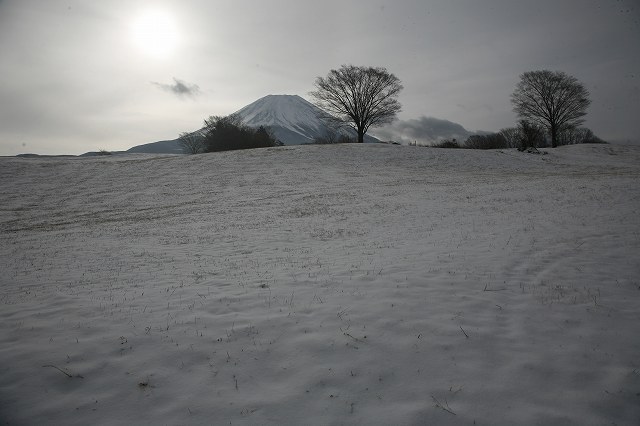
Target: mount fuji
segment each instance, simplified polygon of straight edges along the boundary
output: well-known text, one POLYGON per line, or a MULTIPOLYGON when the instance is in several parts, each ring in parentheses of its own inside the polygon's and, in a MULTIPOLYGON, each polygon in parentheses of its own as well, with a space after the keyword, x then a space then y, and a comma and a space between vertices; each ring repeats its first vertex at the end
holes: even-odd
MULTIPOLYGON (((303 98, 297 95, 267 95, 233 113, 238 115, 246 125, 255 128, 262 126, 270 128, 276 138, 286 145, 293 145, 311 143, 318 137, 326 137, 333 129, 322 120, 323 111, 303 98)), ((183 153, 178 141, 174 139, 134 146, 125 152, 146 153, 183 153)), ((340 133, 356 139, 356 131, 349 127, 345 127, 334 131, 340 133)), ((381 142, 376 138, 365 134, 365 142, 374 143, 381 142)))
MULTIPOLYGON (((244 107, 235 113, 240 116, 245 124, 253 128, 261 126, 270 128, 276 138, 286 145, 292 145, 310 143, 316 138, 325 137, 333 130, 322 118, 323 111, 298 95, 268 95, 244 107)), ((342 134, 355 138, 357 133, 352 129, 347 127, 333 131, 342 134)), ((375 138, 365 136, 365 142, 380 142, 375 138)))
POLYGON ((270 128, 276 138, 286 145, 291 145, 312 142, 314 138, 324 136, 328 129, 321 119, 322 111, 298 95, 267 95, 235 112, 245 124, 253 128, 261 126, 270 128))

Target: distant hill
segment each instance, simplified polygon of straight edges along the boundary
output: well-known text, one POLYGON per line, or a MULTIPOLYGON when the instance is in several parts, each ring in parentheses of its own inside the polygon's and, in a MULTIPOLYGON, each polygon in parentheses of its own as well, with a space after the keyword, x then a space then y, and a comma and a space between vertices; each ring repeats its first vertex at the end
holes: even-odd
POLYGON ((178 154, 182 154, 184 153, 176 138, 172 140, 167 140, 149 143, 132 147, 125 152, 129 153, 159 153, 178 154))

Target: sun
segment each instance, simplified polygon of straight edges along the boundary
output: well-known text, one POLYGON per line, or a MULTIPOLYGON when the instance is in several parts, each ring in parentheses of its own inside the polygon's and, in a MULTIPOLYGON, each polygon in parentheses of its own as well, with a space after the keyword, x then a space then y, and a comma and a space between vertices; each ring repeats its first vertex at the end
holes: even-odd
POLYGON ((173 18, 168 12, 161 10, 149 10, 142 13, 132 21, 131 34, 134 45, 145 54, 151 56, 160 58, 169 56, 175 49, 177 45, 179 36, 178 31, 173 18))

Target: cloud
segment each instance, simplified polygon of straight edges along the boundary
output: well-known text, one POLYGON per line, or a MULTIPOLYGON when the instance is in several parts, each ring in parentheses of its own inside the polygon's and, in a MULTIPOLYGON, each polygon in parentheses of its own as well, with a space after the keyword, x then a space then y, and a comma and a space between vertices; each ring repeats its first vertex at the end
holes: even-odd
POLYGON ((407 120, 399 120, 384 128, 375 130, 375 136, 383 140, 391 140, 405 144, 417 142, 419 144, 429 145, 444 139, 455 139, 462 141, 472 134, 461 125, 457 123, 442 119, 423 116, 419 118, 407 120))
POLYGON ((173 77, 174 84, 169 84, 154 82, 152 84, 164 91, 171 93, 179 97, 192 97, 200 94, 200 90, 198 85, 188 83, 182 80, 173 77))

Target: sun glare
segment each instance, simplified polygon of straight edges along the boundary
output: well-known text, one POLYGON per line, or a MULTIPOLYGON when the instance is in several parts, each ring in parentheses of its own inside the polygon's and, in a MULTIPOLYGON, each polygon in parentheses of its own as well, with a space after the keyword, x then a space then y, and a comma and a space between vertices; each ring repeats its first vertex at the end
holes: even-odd
POLYGON ((141 14, 133 21, 132 28, 132 36, 135 46, 147 55, 157 57, 166 57, 175 49, 178 41, 178 32, 174 20, 171 15, 164 11, 156 10, 152 11, 147 11, 141 14))

